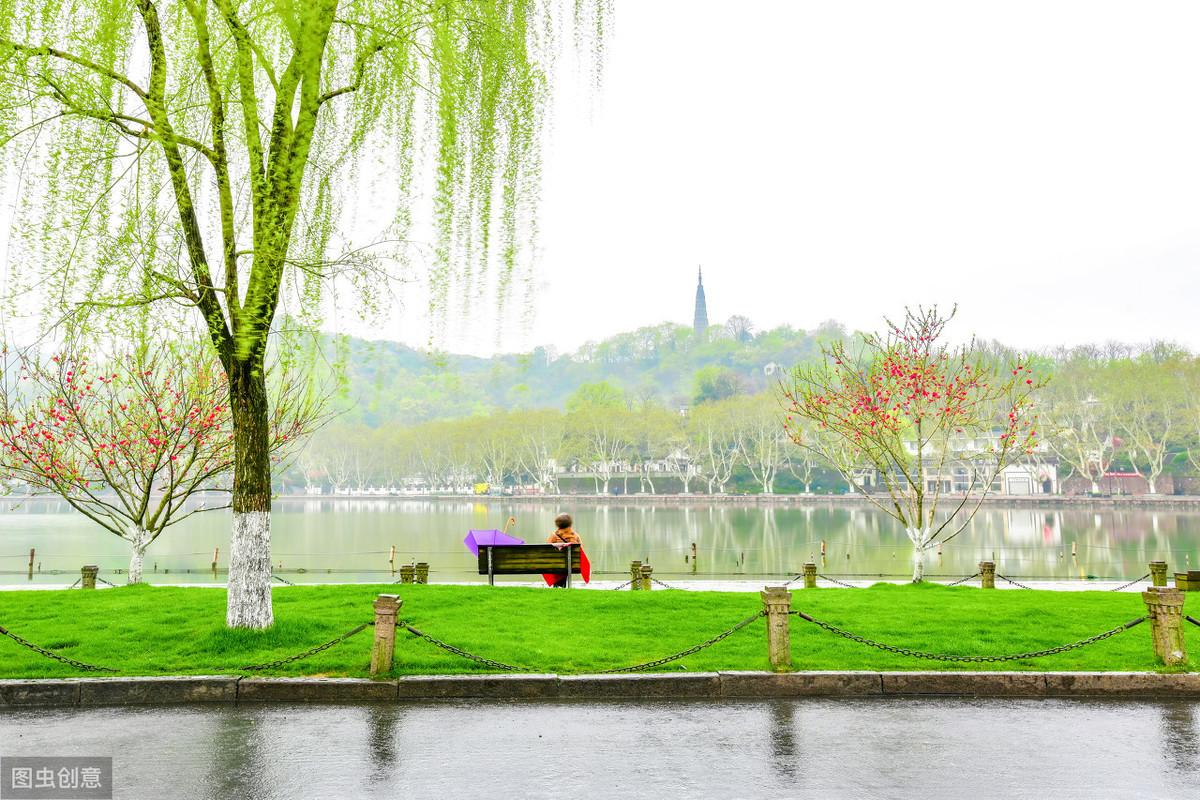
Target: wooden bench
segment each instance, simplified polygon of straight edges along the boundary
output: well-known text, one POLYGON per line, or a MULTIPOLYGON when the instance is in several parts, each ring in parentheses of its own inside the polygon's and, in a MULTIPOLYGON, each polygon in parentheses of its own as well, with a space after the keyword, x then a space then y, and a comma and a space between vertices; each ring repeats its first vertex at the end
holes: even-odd
POLYGON ((488 575, 489 585, 494 585, 494 575, 554 574, 566 576, 566 586, 571 587, 571 574, 581 574, 580 548, 576 545, 568 545, 560 549, 550 544, 527 544, 523 545, 483 545, 479 547, 478 558, 479 575, 488 575))

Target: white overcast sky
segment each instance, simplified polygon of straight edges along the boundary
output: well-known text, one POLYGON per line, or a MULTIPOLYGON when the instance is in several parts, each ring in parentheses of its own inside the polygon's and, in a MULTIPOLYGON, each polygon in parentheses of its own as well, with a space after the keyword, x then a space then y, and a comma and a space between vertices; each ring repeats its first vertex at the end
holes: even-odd
MULTIPOLYGON (((958 330, 1022 346, 1164 337, 1200 347, 1200 2, 759 2, 618 0, 604 86, 586 114, 585 102, 565 91, 548 153, 534 322, 505 329, 502 350, 552 343, 562 349, 666 318, 690 324, 696 266, 703 264, 711 319, 745 313, 762 329, 784 323, 806 329, 833 317, 852 327, 877 327, 881 316, 918 303, 960 304, 958 330)), ((496 338, 459 331, 445 345, 486 353, 496 338)))
MULTIPOLYGON (((1025 347, 1089 341, 1173 339, 1200 350, 1200 45, 1200 2, 978 2, 762 0, 617 0, 602 89, 594 93, 578 75, 561 80, 546 156, 534 293, 496 320, 495 303, 482 300, 468 318, 455 318, 435 344, 446 350, 484 354, 554 344, 561 352, 624 330, 668 320, 691 324, 696 265, 703 265, 711 320, 746 314, 762 329, 786 323, 807 330, 832 317, 852 328, 872 328, 910 303, 960 304, 956 336, 977 335, 1025 347)), ((368 326, 338 315, 343 331, 426 346, 432 331, 419 288, 413 286, 390 319, 368 326)))

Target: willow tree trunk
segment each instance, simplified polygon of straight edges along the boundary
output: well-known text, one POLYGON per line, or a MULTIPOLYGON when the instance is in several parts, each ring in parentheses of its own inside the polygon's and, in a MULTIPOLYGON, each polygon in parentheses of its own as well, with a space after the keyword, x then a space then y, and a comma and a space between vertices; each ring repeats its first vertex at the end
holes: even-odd
POLYGON ((235 450, 232 498, 232 527, 228 584, 227 623, 229 627, 262 629, 272 625, 270 524, 271 470, 269 447, 268 404, 262 357, 232 362, 229 379, 235 450))

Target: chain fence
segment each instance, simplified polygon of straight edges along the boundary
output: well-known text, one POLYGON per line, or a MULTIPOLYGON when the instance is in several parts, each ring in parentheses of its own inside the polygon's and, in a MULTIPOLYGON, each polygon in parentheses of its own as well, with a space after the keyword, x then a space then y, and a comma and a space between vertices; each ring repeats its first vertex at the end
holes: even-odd
POLYGON ((863 645, 900 655, 927 660, 966 663, 995 663, 1022 660, 1048 656, 1081 648, 1117 635, 1146 621, 1149 616, 1141 616, 1119 626, 1085 639, 1044 650, 996 656, 976 656, 929 653, 883 643, 855 634, 814 618, 801 611, 792 611, 791 613, 831 633, 863 645))
POLYGON ((708 640, 678 653, 662 658, 651 661, 629 666, 602 670, 600 674, 612 674, 637 672, 676 661, 701 651, 712 646, 744 628, 761 617, 766 616, 766 610, 761 610, 741 621, 729 629, 708 640))
MULTIPOLYGON (((746 627, 756 620, 766 615, 765 610, 761 610, 728 629, 705 641, 672 655, 650 661, 628 666, 602 670, 599 674, 611 674, 639 672, 683 659, 714 645, 746 627)), ((398 623, 398 627, 405 629, 410 633, 446 651, 463 658, 496 669, 507 672, 531 672, 529 668, 518 667, 471 653, 432 636, 406 623, 398 623)))
POLYGON ((327 642, 294 655, 259 664, 240 667, 238 671, 261 671, 271 669, 310 657, 330 648, 356 635, 366 628, 374 625, 373 621, 360 625, 327 642))
POLYGON ((1196 626, 1200 626, 1200 621, 1188 615, 1184 615, 1184 619, 1196 626))
POLYGON ((1013 585, 1021 589, 1032 590, 1032 587, 1018 582, 1012 579, 998 573, 996 573, 996 577, 998 577, 1012 585, 1013 585))
MULTIPOLYGON (((626 581, 617 586, 611 588, 614 590, 622 590, 627 588, 636 582, 640 582, 641 578, 637 578, 626 581)), ((672 586, 656 578, 651 577, 651 581, 656 584, 666 589, 678 589, 679 587, 672 586)))
POLYGON ((23 647, 50 659, 66 664, 82 671, 97 672, 116 672, 117 670, 111 668, 85 663, 51 651, 34 644, 1 626, 0 627, 0 634, 7 637, 23 647))
POLYGON ((817 573, 817 577, 829 582, 848 588, 861 588, 856 586, 822 574, 817 573))
MULTIPOLYGON (((369 568, 284 567, 277 565, 273 568, 272 579, 284 585, 293 586, 322 581, 322 576, 331 576, 322 582, 339 584, 402 583, 397 570, 369 568), (282 576, 301 576, 298 583, 282 576), (385 580, 375 580, 373 576, 381 576, 385 580), (339 576, 351 576, 348 580, 339 576)), ((675 579, 695 581, 716 580, 744 581, 785 579, 782 586, 790 586, 805 577, 801 574, 760 571, 706 571, 698 572, 668 570, 658 572, 656 579, 675 579)), ((153 569, 147 568, 143 577, 148 580, 171 579, 178 575, 180 583, 189 583, 207 578, 221 583, 228 574, 228 569, 188 568, 153 569)), ((1148 575, 1129 581, 1127 576, 1089 575, 1082 576, 1014 575, 1005 576, 1010 582, 1018 579, 1064 583, 1103 581, 1123 582, 1121 586, 1111 591, 1119 591, 1146 579, 1148 575)), ((820 574, 823 579, 845 586, 844 579, 868 579, 890 580, 911 579, 911 573, 877 573, 820 574)), ((429 574, 450 582, 472 582, 473 570, 437 570, 431 569, 429 574)), ((47 576, 79 576, 75 569, 39 569, 32 572, 32 579, 43 579, 47 576)), ((927 573, 925 579, 933 581, 955 579, 943 585, 955 586, 978 577, 978 573, 962 578, 952 575, 927 573)), ((593 570, 593 577, 628 576, 628 571, 593 570)), ((0 570, 0 576, 31 577, 26 569, 14 570, 0 570)), ((122 568, 105 569, 111 574, 124 575, 127 571, 122 568)), ((98 575, 97 582, 110 586, 118 586, 98 575)), ((80 585, 77 579, 65 589, 80 585)))
POLYGON ((397 626, 422 639, 446 651, 463 658, 472 661, 506 672, 527 672, 531 670, 511 665, 471 653, 434 637, 404 622, 398 622, 397 626))
POLYGON ((1126 589, 1151 577, 1151 573, 1146 573, 1146 574, 1134 580, 1117 587, 1109 590, 1114 592, 1126 589))

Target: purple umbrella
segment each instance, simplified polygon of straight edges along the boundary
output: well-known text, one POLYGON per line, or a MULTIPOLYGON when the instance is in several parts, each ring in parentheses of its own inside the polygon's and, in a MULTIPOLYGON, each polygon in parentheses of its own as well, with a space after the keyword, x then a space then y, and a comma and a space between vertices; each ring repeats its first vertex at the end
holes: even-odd
POLYGON ((517 538, 498 530, 470 530, 463 541, 473 555, 478 556, 480 546, 490 546, 521 545, 525 543, 523 539, 517 538))

